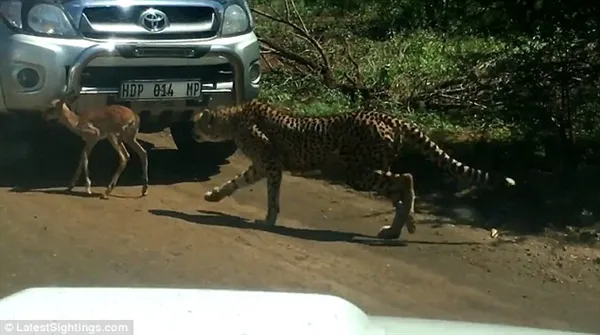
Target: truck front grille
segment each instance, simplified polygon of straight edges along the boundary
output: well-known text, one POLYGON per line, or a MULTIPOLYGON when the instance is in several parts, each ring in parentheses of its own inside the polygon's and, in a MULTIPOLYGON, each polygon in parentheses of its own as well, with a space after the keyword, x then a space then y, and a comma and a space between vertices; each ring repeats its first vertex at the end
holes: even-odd
POLYGON ((151 40, 190 39, 207 39, 217 35, 219 24, 215 9, 208 6, 138 6, 127 7, 115 6, 89 7, 84 9, 79 29, 84 37, 92 39, 106 39, 117 38, 151 40), (162 32, 151 32, 147 30, 139 23, 141 14, 148 9, 160 10, 167 17, 169 24, 162 32))
POLYGON ((112 6, 107 7, 94 7, 86 8, 83 12, 91 23, 129 23, 136 24, 141 13, 148 8, 153 8, 161 11, 165 13, 171 23, 197 23, 201 21, 210 21, 214 12, 213 8, 207 7, 187 7, 165 6, 136 6, 128 7, 127 10, 123 10, 122 7, 112 6))

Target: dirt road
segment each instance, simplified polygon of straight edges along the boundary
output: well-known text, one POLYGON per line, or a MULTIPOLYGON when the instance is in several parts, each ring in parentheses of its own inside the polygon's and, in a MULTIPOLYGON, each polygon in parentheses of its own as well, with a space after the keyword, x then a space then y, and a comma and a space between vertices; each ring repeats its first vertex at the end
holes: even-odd
MULTIPOLYGON (((264 182, 219 203, 205 203, 201 197, 205 191, 239 172, 247 162, 236 155, 218 170, 183 162, 173 149, 168 134, 154 134, 145 138, 156 145, 150 155, 152 185, 146 198, 139 198, 139 165, 134 157, 114 193, 116 197, 106 200, 61 192, 74 169, 78 156, 78 144, 55 144, 34 165, 19 171, 2 172, 0 194, 0 295, 4 296, 27 287, 53 285, 204 287, 304 291, 330 293, 349 299, 369 313, 505 323, 600 333, 600 251, 576 246, 563 246, 545 238, 529 238, 519 243, 494 244, 485 230, 450 224, 448 219, 428 214, 421 205, 417 234, 403 236, 403 242, 381 243, 371 237, 392 217, 387 204, 322 182, 289 176, 284 177, 281 219, 277 228, 262 230, 251 222, 264 216, 266 198, 264 182)), ((92 155, 90 167, 96 192, 102 191, 115 164, 114 154, 105 145, 92 155)))

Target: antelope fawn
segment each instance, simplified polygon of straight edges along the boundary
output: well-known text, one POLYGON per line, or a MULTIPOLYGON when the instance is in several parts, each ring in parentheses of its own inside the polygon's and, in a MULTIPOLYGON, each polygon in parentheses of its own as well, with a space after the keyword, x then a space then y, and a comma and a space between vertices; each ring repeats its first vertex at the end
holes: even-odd
POLYGON ((86 109, 79 116, 71 110, 63 100, 55 99, 51 103, 49 108, 43 112, 43 118, 47 121, 56 120, 83 139, 85 143, 77 169, 68 188, 68 192, 74 188, 83 170, 85 176, 86 192, 91 195, 91 181, 89 177, 88 162, 89 155, 96 144, 103 139, 107 139, 119 155, 119 165, 110 183, 100 198, 107 199, 112 191, 130 159, 130 155, 124 144, 126 144, 137 153, 141 160, 143 181, 142 196, 148 195, 148 162, 147 153, 136 139, 139 129, 140 120, 138 115, 125 106, 115 105, 86 109))

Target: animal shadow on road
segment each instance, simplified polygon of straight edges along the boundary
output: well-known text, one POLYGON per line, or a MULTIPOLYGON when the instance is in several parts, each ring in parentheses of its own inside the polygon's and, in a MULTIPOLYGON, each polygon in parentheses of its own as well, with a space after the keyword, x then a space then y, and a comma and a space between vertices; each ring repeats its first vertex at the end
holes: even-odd
POLYGON ((151 214, 179 219, 196 224, 243 229, 257 230, 290 237, 320 242, 344 242, 372 246, 406 246, 409 244, 445 244, 449 245, 480 244, 476 242, 447 242, 425 241, 384 240, 364 234, 322 229, 317 229, 295 228, 276 225, 277 226, 267 226, 256 223, 235 215, 229 215, 214 211, 197 210, 201 214, 188 214, 176 211, 168 210, 154 209, 149 211, 151 214))
MULTIPOLYGON (((12 192, 39 192, 71 195, 76 196, 88 196, 83 190, 83 173, 75 189, 71 192, 64 191, 77 167, 84 143, 81 139, 59 125, 49 124, 46 129, 37 133, 32 145, 33 151, 32 158, 22 162, 16 166, 0 169, 0 187, 11 187, 12 192)), ((168 185, 182 182, 197 181, 207 181, 209 177, 219 173, 220 165, 227 164, 228 161, 208 163, 193 155, 185 155, 175 149, 155 149, 154 144, 138 139, 148 153, 149 165, 149 184, 154 185, 168 185)), ((107 186, 118 165, 118 154, 107 141, 103 140, 96 145, 89 158, 89 171, 93 186, 107 186)), ((131 157, 116 186, 136 186, 142 183, 141 163, 135 152, 128 147, 131 157)))

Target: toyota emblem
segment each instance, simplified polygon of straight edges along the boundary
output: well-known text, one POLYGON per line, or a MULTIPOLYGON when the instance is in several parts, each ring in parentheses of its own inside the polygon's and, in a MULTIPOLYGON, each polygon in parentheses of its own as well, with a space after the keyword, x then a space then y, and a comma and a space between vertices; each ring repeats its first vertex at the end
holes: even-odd
POLYGON ((162 31, 168 27, 169 23, 168 18, 165 13, 156 9, 150 8, 141 13, 138 22, 140 26, 144 28, 150 32, 157 33, 162 31))

